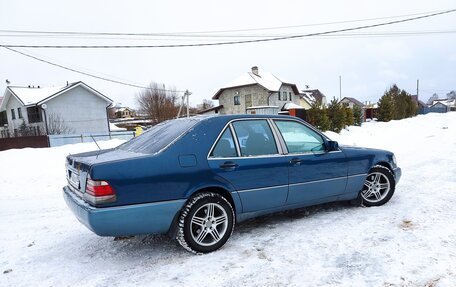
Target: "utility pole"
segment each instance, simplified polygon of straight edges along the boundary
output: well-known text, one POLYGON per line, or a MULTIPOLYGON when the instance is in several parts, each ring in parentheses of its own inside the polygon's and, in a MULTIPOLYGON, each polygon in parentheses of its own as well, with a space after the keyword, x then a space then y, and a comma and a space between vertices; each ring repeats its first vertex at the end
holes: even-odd
POLYGON ((188 101, 186 101, 187 105, 187 118, 188 118, 190 117, 189 112, 189 97, 191 94, 187 89, 185 93, 185 94, 187 98, 186 100, 188 101))
POLYGON ((417 84, 416 91, 417 99, 418 101, 419 89, 419 79, 417 79, 417 84))
POLYGON ((187 90, 184 93, 183 97, 182 95, 182 101, 178 111, 177 117, 175 118, 179 118, 182 110, 183 104, 184 106, 184 102, 186 99, 187 111, 187 119, 190 115, 189 114, 189 97, 192 93, 187 90))
POLYGON ((342 94, 341 81, 341 74, 339 77, 339 96, 340 96, 339 100, 341 101, 342 97, 341 99, 342 94))

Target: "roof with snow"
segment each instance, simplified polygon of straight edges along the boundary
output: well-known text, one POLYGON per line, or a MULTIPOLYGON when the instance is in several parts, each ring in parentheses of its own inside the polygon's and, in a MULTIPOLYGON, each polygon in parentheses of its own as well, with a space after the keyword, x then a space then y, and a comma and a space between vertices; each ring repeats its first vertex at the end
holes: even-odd
POLYGON ((364 104, 356 99, 351 97, 345 97, 340 101, 342 102, 346 102, 344 101, 345 99, 350 102, 351 102, 360 107, 364 107, 364 104))
POLYGON ((315 101, 321 104, 323 103, 323 99, 325 96, 322 92, 317 89, 309 89, 307 90, 303 90, 301 94, 302 95, 306 95, 309 97, 313 98, 313 101, 311 102, 315 102, 315 101))
POLYGON ((19 102, 25 106, 39 105, 56 97, 76 87, 81 86, 103 99, 107 102, 112 103, 112 100, 97 91, 84 83, 80 81, 63 86, 51 87, 28 87, 8 86, 5 91, 4 98, 0 105, 0 109, 4 108, 4 106, 8 100, 11 95, 15 97, 19 102))
POLYGON ((305 108, 297 104, 290 102, 288 103, 287 103, 283 106, 282 110, 298 109, 305 109, 305 108))
POLYGON ((255 71, 252 67, 252 72, 248 72, 243 74, 220 89, 212 98, 214 100, 218 99, 222 92, 226 89, 232 88, 241 87, 252 85, 259 85, 271 92, 277 92, 283 84, 291 85, 293 90, 295 94, 299 94, 299 91, 296 85, 282 79, 268 72, 259 73, 257 68, 255 71))

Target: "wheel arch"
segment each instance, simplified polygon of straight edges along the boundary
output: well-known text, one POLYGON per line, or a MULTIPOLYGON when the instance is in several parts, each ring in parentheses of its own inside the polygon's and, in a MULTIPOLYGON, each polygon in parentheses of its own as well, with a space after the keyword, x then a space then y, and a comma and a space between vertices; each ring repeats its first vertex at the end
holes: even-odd
POLYGON ((384 161, 380 161, 378 162, 371 167, 371 169, 377 165, 378 165, 388 168, 389 171, 390 169, 390 171, 394 176, 394 171, 390 164, 388 162, 384 161))

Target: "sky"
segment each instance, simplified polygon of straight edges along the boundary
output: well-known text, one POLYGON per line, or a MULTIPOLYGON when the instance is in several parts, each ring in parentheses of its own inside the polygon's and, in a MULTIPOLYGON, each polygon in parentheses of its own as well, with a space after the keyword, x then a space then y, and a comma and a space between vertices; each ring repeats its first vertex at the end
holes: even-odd
MULTIPOLYGON (((435 91, 442 99, 449 90, 456 90, 456 32, 424 35, 385 37, 320 37, 238 45, 180 48, 118 49, 47 49, 17 48, 17 50, 63 65, 97 75, 144 86, 152 82, 164 83, 165 87, 191 91, 190 101, 193 106, 213 97, 218 89, 255 66, 296 84, 301 90, 308 86, 322 91, 328 98, 339 97, 339 75, 342 80, 342 97, 347 96, 363 101, 377 101, 393 83, 412 94, 416 94, 417 78, 420 84, 419 97, 425 102, 435 91)), ((168 1, 98 1, 94 0, 66 1, 12 1, 0 0, 0 30, 68 31, 126 33, 166 33, 201 32, 291 26, 302 26, 284 29, 232 32, 237 37, 248 35, 263 36, 304 34, 365 25, 401 19, 408 17, 311 26, 303 25, 395 16, 437 11, 456 8, 454 1, 399 1, 395 0, 375 1, 356 0, 336 1, 168 1)), ((6 88, 6 78, 15 86, 61 86, 68 82, 83 81, 117 102, 137 108, 136 98, 140 89, 95 79, 43 63, 12 52, 0 47, 0 96, 6 88)), ((210 42, 214 39, 199 38, 194 41, 187 38, 148 37, 135 36, 134 40, 119 36, 115 39, 95 37, 86 38, 12 37, 0 32, 0 44, 55 45, 110 45, 147 44, 154 45, 210 42)), ((404 23, 355 31, 351 33, 438 31, 456 31, 456 13, 404 23)), ((227 41, 225 37, 217 41, 227 41)))

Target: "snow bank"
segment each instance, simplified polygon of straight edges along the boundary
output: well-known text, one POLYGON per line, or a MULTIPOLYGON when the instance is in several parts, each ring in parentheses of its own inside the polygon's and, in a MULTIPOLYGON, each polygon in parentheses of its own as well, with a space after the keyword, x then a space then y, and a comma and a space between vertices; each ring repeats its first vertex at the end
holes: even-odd
MULTIPOLYGON (((345 144, 389 149, 396 153, 399 164, 403 169, 403 177, 391 201, 385 206, 374 208, 360 208, 341 203, 330 204, 261 218, 238 225, 226 246, 217 252, 202 256, 191 255, 165 236, 141 236, 126 240, 115 241, 111 238, 98 237, 80 224, 66 207, 61 195, 61 187, 65 184, 64 159, 67 154, 96 149, 94 143, 89 143, 45 149, 25 149, 0 152, 0 269, 0 285, 5 286, 132 286, 136 285, 169 286, 348 286, 456 286, 456 135, 456 113, 430 114, 409 119, 384 123, 371 122, 359 127, 351 127, 340 134, 326 133, 333 139, 345 144)), ((103 147, 116 146, 120 141, 100 142, 103 147)))

